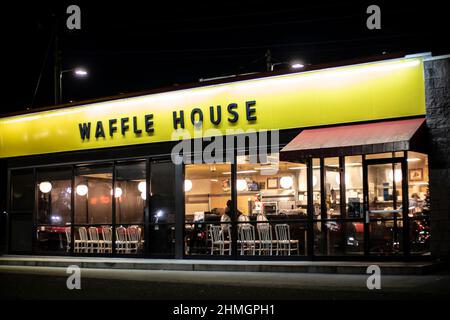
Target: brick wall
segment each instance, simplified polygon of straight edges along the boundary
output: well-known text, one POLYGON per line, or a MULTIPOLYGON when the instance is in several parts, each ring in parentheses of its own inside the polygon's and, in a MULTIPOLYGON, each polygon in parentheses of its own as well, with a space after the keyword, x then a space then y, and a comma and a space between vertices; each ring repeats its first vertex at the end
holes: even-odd
POLYGON ((447 260, 450 260, 450 57, 444 59, 425 61, 425 73, 427 126, 431 141, 429 147, 430 191, 431 209, 431 251, 433 256, 447 260))

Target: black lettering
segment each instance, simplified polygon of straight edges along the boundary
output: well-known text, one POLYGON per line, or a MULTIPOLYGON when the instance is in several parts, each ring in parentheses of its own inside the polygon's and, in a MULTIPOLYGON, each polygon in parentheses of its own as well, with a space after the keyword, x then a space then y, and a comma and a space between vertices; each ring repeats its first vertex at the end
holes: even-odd
POLYGON ((86 123, 81 124, 80 122, 79 126, 80 134, 82 140, 89 139, 90 139, 90 134, 91 124, 90 122, 86 124, 86 123))
POLYGON ((117 127, 115 126, 117 123, 117 119, 110 119, 109 122, 109 133, 110 137, 113 137, 114 133, 115 132, 117 131, 117 127))
POLYGON ((147 114, 149 115, 145 115, 145 129, 147 133, 152 133, 154 132, 153 123, 152 118, 153 120, 153 114, 147 114))
POLYGON ((141 134, 142 132, 142 130, 138 128, 137 119, 137 118, 135 115, 133 118, 133 130, 136 135, 141 134))
POLYGON ((129 130, 129 125, 126 124, 129 122, 129 118, 127 117, 125 118, 121 118, 121 134, 124 135, 125 135, 125 132, 129 130))
POLYGON ((202 110, 198 108, 194 108, 191 112, 191 116, 190 116, 192 124, 194 125, 198 125, 202 123, 203 121, 203 114, 202 110), (197 122, 195 119, 195 115, 197 114, 199 115, 199 119, 197 122))
POLYGON ((228 118, 228 121, 231 123, 236 123, 238 120, 239 116, 237 112, 233 109, 235 109, 239 106, 235 103, 232 103, 228 105, 227 110, 229 114, 233 116, 233 118, 228 118))
POLYGON ((215 125, 219 125, 221 121, 221 107, 219 104, 216 108, 217 112, 217 119, 215 119, 214 114, 214 108, 212 105, 210 108, 210 121, 215 125))
POLYGON ((180 126, 183 130, 184 128, 184 111, 180 111, 180 115, 181 116, 177 117, 177 113, 175 110, 173 113, 173 125, 175 130, 178 129, 178 124, 180 124, 180 126))
POLYGON ((95 136, 97 140, 100 136, 101 137, 105 138, 105 134, 104 129, 102 122, 103 121, 97 121, 96 130, 95 136))
POLYGON ((247 101, 246 104, 246 113, 247 121, 256 121, 257 119, 256 114, 255 116, 256 110, 254 107, 256 105, 256 101, 247 101))

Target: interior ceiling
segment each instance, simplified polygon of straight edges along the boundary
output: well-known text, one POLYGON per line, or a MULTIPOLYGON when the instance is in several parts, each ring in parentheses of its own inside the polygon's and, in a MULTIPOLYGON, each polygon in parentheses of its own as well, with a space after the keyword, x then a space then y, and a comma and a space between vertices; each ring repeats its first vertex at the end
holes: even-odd
MULTIPOLYGON (((231 174, 228 173, 231 172, 231 165, 223 164, 207 165, 209 164, 199 164, 195 165, 186 165, 186 179, 225 179, 231 177, 231 174)), ((278 173, 288 173, 292 174, 296 172, 299 168, 306 168, 306 166, 298 163, 282 162, 278 162, 278 173), (296 169, 289 169, 294 168, 296 169)), ((237 172, 241 171, 254 170, 257 172, 247 173, 250 175, 258 175, 262 168, 271 169, 277 166, 271 166, 267 164, 250 164, 239 164, 237 172)))

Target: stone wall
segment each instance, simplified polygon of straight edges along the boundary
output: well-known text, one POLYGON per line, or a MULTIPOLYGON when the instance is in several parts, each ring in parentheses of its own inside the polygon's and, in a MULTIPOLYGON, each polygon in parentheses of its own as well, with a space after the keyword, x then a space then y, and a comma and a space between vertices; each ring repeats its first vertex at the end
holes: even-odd
POLYGON ((450 260, 450 57, 445 57, 447 58, 425 61, 425 73, 427 126, 429 135, 431 140, 429 146, 430 191, 431 209, 431 251, 433 256, 441 259, 450 260))

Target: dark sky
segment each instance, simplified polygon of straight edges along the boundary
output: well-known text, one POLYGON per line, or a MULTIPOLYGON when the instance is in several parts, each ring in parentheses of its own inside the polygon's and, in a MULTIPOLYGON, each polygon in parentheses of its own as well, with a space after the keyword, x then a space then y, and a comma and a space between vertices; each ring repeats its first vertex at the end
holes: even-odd
POLYGON ((52 32, 52 12, 60 16, 64 27, 66 18, 65 9, 70 4, 79 4, 82 12, 82 31, 61 33, 62 64, 64 69, 83 66, 90 70, 90 77, 78 80, 68 73, 63 78, 64 101, 76 101, 179 84, 195 82, 202 78, 265 70, 264 54, 268 48, 277 62, 298 59, 312 65, 377 55, 383 52, 404 54, 431 51, 435 54, 450 53, 448 20, 450 13, 446 13, 445 2, 419 1, 360 2, 338 1, 328 2, 310 1, 281 2, 219 1, 200 2, 196 1, 94 1, 74 1, 57 1, 58 5, 43 1, 31 4, 20 1, 7 5, 2 3, 1 29, 3 60, 3 96, 0 113, 23 110, 32 106, 36 108, 53 104, 52 48, 49 44, 52 32), (368 30, 366 26, 366 7, 371 4, 379 4, 382 14, 382 30, 368 30), (33 102, 34 92, 42 69, 42 75, 39 88, 33 102), (47 49, 50 53, 44 65, 47 49))

